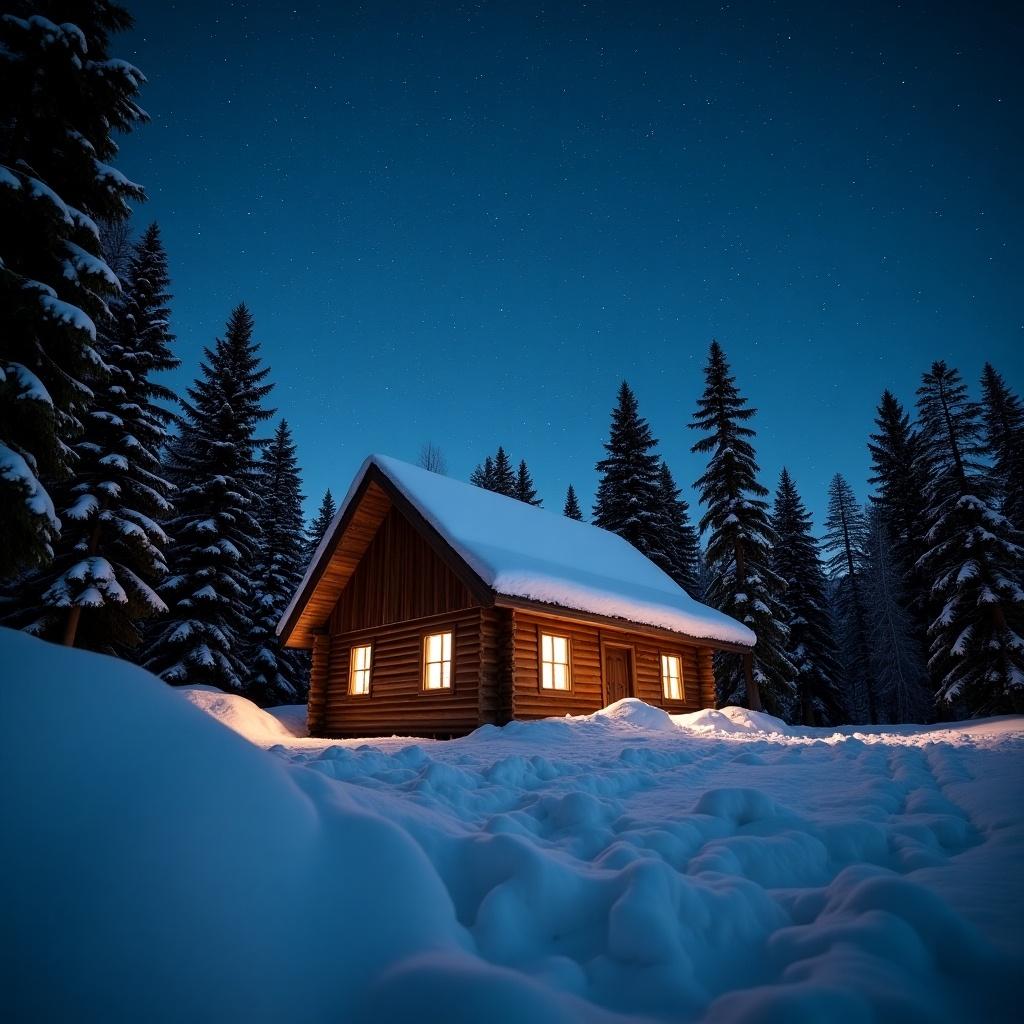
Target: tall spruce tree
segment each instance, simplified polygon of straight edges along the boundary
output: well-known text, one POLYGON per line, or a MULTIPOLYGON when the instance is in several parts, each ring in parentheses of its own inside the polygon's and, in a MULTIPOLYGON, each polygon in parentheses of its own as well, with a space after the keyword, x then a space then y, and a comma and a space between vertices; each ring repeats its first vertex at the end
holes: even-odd
POLYGON ((521 460, 517 472, 514 497, 527 504, 539 507, 543 505, 542 500, 538 498, 536 490, 525 460, 521 460))
POLYGON ((835 588, 835 601, 839 624, 839 644, 847 686, 848 712, 852 720, 859 719, 874 723, 878 722, 875 687, 871 666, 871 648, 863 586, 863 574, 867 535, 867 521, 850 485, 841 474, 836 474, 830 483, 823 549, 828 556, 826 567, 835 588))
POLYGON ((516 490, 516 476, 510 459, 503 447, 499 445, 493 461, 493 485, 492 490, 508 497, 517 497, 516 490))
POLYGON ((120 221, 128 217, 128 200, 143 200, 144 192, 108 163, 117 153, 113 133, 130 131, 147 117, 135 101, 144 75, 129 64, 109 57, 109 36, 131 26, 130 16, 118 5, 101 0, 84 4, 13 1, 0 24, 0 401, 0 579, 49 562, 60 527, 49 490, 52 481, 67 479, 76 460, 70 445, 82 433, 82 417, 92 401, 92 386, 105 375, 96 347, 96 324, 119 289, 119 282, 102 258, 97 220, 120 221))
POLYGON ((876 432, 870 435, 869 446, 872 463, 872 474, 868 481, 875 487, 871 502, 878 510, 884 523, 898 574, 902 577, 901 594, 922 635, 927 626, 928 586, 916 564, 926 549, 924 538, 927 531, 925 489, 928 476, 921 455, 920 437, 900 402, 890 391, 885 390, 876 412, 876 432))
POLYGON ((169 408, 176 396, 150 375, 177 367, 170 328, 167 260, 156 224, 151 226, 131 249, 122 296, 102 322, 97 346, 107 371, 94 385, 93 405, 83 417, 83 433, 74 446, 76 458, 72 479, 57 488, 63 527, 53 567, 24 583, 23 621, 30 631, 66 643, 111 652, 136 647, 141 637, 139 621, 167 610, 153 589, 167 573, 163 550, 168 541, 160 524, 170 516, 172 485, 162 476, 161 457, 173 416, 169 408))
POLYGON ((689 594, 695 598, 699 590, 698 577, 699 542, 696 533, 690 521, 688 503, 683 499, 667 464, 663 460, 659 468, 655 527, 657 546, 648 556, 689 594))
POLYGON ((563 508, 563 515, 576 521, 583 521, 583 517, 576 493, 572 484, 570 483, 567 489, 565 501, 563 508))
POLYGON ((887 520, 881 508, 876 505, 869 510, 863 578, 872 674, 877 694, 877 709, 880 720, 899 723, 924 722, 930 719, 932 702, 923 655, 914 620, 900 591, 904 581, 900 563, 889 539, 887 520))
POLYGON ((692 447, 692 451, 710 456, 707 469, 694 485, 706 510, 699 524, 700 533, 708 532, 707 556, 712 576, 704 596, 712 605, 748 625, 758 635, 755 650, 749 655, 720 654, 716 659, 716 673, 722 701, 742 703, 757 711, 763 706, 784 718, 793 701, 795 668, 784 653, 788 637, 785 609, 779 599, 786 586, 771 567, 771 552, 775 538, 767 516, 766 489, 756 478, 759 470, 751 440, 756 432, 746 424, 757 413, 739 392, 724 353, 717 341, 712 342, 705 372, 705 389, 690 427, 706 434, 692 447))
POLYGON ((287 421, 282 419, 258 464, 257 480, 262 498, 259 515, 261 528, 253 578, 256 585, 254 605, 254 628, 249 641, 246 662, 252 668, 245 693, 261 706, 303 702, 308 689, 309 658, 307 652, 281 647, 275 628, 298 587, 305 572, 306 539, 303 525, 301 483, 295 444, 287 421))
POLYGON ((636 397, 627 382, 623 380, 618 391, 617 404, 612 413, 609 440, 603 444, 607 455, 595 465, 601 475, 593 510, 593 523, 622 537, 646 556, 660 550, 657 529, 659 510, 658 483, 660 460, 655 451, 658 442, 653 436, 647 420, 640 416, 636 397))
POLYGON ((170 470, 177 487, 176 514, 167 527, 173 541, 167 553, 172 572, 159 591, 170 611, 149 639, 145 665, 171 683, 208 684, 241 692, 250 673, 242 658, 244 642, 253 629, 252 601, 259 548, 260 499, 255 451, 263 443, 257 436, 258 425, 274 414, 261 404, 273 386, 264 382, 270 370, 261 365, 258 344, 253 341, 253 317, 243 304, 230 314, 223 339, 206 350, 200 376, 189 389, 180 434, 170 448, 170 470))
POLYGON ((975 715, 1024 710, 1024 598, 1021 535, 997 508, 998 502, 984 456, 980 407, 969 398, 959 373, 940 360, 925 374, 918 392, 918 415, 930 477, 928 489, 929 548, 919 563, 930 579, 937 613, 930 627, 930 670, 938 685, 937 697, 947 710, 975 715))
POLYGON ((795 681, 797 696, 794 719, 808 725, 830 725, 839 723, 842 714, 841 683, 825 576, 818 542, 813 534, 811 518, 787 469, 782 469, 770 520, 775 537, 772 552, 772 569, 785 583, 786 626, 790 630, 785 652, 796 670, 795 681))
POLYGON ((995 493, 1001 505, 1001 510, 1017 530, 1024 531, 1024 405, 1016 394, 1010 390, 1004 379, 990 364, 986 362, 982 378, 982 409, 985 443, 991 459, 995 493))
POLYGON ((325 491, 316 516, 308 528, 308 541, 304 561, 307 568, 327 532, 337 512, 337 507, 330 488, 325 491))

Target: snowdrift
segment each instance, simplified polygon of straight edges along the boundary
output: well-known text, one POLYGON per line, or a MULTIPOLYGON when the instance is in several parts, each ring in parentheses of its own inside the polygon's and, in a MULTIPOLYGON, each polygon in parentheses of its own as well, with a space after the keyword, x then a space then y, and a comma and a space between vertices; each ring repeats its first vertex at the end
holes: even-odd
POLYGON ((907 735, 862 739, 703 734, 633 700, 590 717, 487 728, 454 743, 394 740, 329 744, 286 739, 264 752, 206 712, 268 735, 268 723, 225 695, 183 696, 137 668, 2 630, 4 771, 2 855, 8 1011, 15 1020, 299 1021, 604 1022, 628 1020, 741 1022, 1013 1019, 1014 965, 1020 962, 1021 728, 972 733, 939 742, 907 735))

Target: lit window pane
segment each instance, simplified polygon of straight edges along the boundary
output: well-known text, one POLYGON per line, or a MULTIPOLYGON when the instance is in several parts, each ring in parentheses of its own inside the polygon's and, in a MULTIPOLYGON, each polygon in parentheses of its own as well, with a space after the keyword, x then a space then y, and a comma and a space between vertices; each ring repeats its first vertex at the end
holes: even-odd
POLYGON ((427 667, 427 687, 431 689, 439 689, 441 686, 441 662, 430 662, 427 667))
POLYGON ((554 684, 556 689, 564 690, 568 688, 567 672, 566 665, 557 663, 554 666, 554 684))
POLYGON ((441 656, 442 644, 441 634, 434 634, 427 637, 427 660, 433 662, 439 661, 441 656))
POLYGON ((442 676, 441 686, 444 688, 450 688, 451 684, 451 661, 446 661, 441 664, 442 676))
POLYGON ((551 663, 547 661, 542 663, 542 688, 553 688, 553 668, 551 663))
POLYGON ((442 635, 442 659, 447 662, 451 660, 451 646, 452 634, 447 632, 442 635))
POLYGON ((542 648, 542 660, 545 662, 552 662, 552 636, 543 633, 541 638, 542 648))
POLYGON ((556 663, 567 664, 567 642, 565 637, 553 637, 554 655, 553 659, 556 663))
POLYGON ((683 700, 681 660, 680 656, 668 655, 661 655, 663 692, 666 699, 683 700))

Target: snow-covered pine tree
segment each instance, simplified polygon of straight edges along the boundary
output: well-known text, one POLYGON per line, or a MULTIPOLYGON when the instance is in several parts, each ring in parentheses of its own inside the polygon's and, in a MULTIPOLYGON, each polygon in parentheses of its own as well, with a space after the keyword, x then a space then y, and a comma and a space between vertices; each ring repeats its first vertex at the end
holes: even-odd
POLYGON ((658 550, 657 521, 659 512, 658 481, 660 460, 655 451, 658 442, 653 436, 647 420, 640 416, 636 397, 627 382, 623 380, 618 391, 617 404, 612 413, 609 439, 603 446, 607 454, 595 466, 601 476, 593 509, 593 524, 618 534, 647 556, 658 550))
POLYGON ((871 647, 863 589, 863 573, 867 534, 866 518, 849 484, 841 474, 836 474, 830 483, 823 549, 827 556, 826 569, 835 586, 835 601, 839 624, 839 647, 846 681, 848 712, 851 721, 861 719, 873 724, 878 721, 875 697, 875 686, 871 666, 871 647))
POLYGON ((863 580, 872 673, 876 689, 879 720, 900 723, 921 723, 930 720, 932 700, 922 648, 918 641, 914 620, 901 593, 902 569, 888 535, 887 519, 879 505, 873 505, 868 514, 863 580))
POLYGON ((1024 531, 1024 405, 1019 398, 1007 385, 1004 378, 987 362, 982 375, 982 409, 984 428, 984 440, 990 456, 996 494, 1000 501, 1002 511, 1018 531, 1024 531))
POLYGON ((927 531, 925 491, 927 476, 921 457, 920 437, 900 402, 890 391, 885 390, 876 412, 876 432, 870 435, 869 446, 872 463, 872 476, 868 479, 875 489, 871 501, 881 515, 902 582, 899 591, 917 624, 919 634, 923 635, 927 627, 928 587, 916 566, 925 549, 924 535, 927 531))
POLYGON ((931 625, 929 669, 938 686, 937 699, 949 710, 979 715, 1024 710, 1024 591, 1021 584, 1024 562, 1020 533, 998 509, 991 476, 984 461, 980 407, 970 399, 958 371, 938 360, 924 376, 918 393, 918 415, 930 477, 928 488, 929 547, 919 564, 933 582, 931 590, 937 613, 931 625))
POLYGON ((662 460, 659 470, 658 480, 656 524, 655 533, 658 545, 648 556, 691 596, 696 596, 699 588, 698 577, 699 542, 690 520, 688 503, 680 497, 681 493, 667 464, 662 460))
POLYGON ((825 576, 818 541, 813 535, 811 515, 806 508, 787 469, 782 469, 770 519, 775 538, 772 550, 772 569, 786 584, 784 597, 789 633, 785 652, 796 669, 795 683, 798 694, 793 719, 807 725, 831 725, 840 723, 842 714, 841 683, 825 576))
POLYGON ((150 376, 177 366, 169 324, 169 274, 158 227, 150 226, 130 251, 122 297, 101 322, 97 347, 107 371, 93 386, 93 404, 83 417, 83 433, 74 446, 76 458, 72 479, 57 490, 63 527, 53 566, 23 586, 28 606, 22 621, 29 631, 69 644, 110 652, 134 648, 141 638, 140 621, 167 610, 153 589, 167 572, 163 551, 168 539, 160 525, 172 512, 170 483, 162 475, 161 456, 174 415, 169 408, 176 400, 173 393, 150 376))
POLYGON ((469 481, 473 485, 492 491, 496 490, 495 481, 495 471, 494 460, 491 456, 487 456, 482 464, 476 466, 470 476, 469 481))
POLYGON ((75 461, 69 444, 82 432, 81 417, 92 400, 92 383, 104 374, 95 346, 97 322, 120 285, 102 258, 97 220, 120 221, 129 215, 127 201, 144 199, 143 190, 108 163, 118 151, 112 133, 130 131, 147 117, 134 100, 145 77, 134 66, 109 57, 109 36, 132 25, 124 9, 105 0, 75 5, 16 0, 0 20, 0 308, 0 554, 0 579, 49 562, 60 526, 46 482, 67 478, 75 461))
POLYGON ((242 647, 253 627, 251 611, 256 585, 254 571, 258 555, 260 500, 257 488, 256 448, 263 443, 256 435, 258 424, 274 414, 261 404, 273 386, 263 383, 270 370, 262 365, 253 336, 253 317, 243 304, 230 314, 223 339, 206 349, 200 376, 189 389, 180 435, 169 448, 171 478, 177 486, 176 515, 166 526, 173 539, 167 553, 171 574, 159 590, 170 611, 148 637, 145 666, 173 684, 211 684, 227 690, 243 691, 250 670, 242 660, 242 647))
POLYGON ((330 488, 327 488, 323 496, 316 517, 309 526, 307 531, 308 539, 304 559, 304 572, 327 532, 337 512, 337 507, 330 488))
POLYGON ((252 668, 245 694, 261 706, 305 702, 308 687, 309 659, 307 652, 281 647, 275 628, 301 582, 306 567, 301 482, 294 440, 286 420, 282 419, 258 463, 257 479, 262 500, 259 515, 261 528, 255 570, 254 627, 249 639, 246 664, 252 668))
POLYGON ((720 702, 743 703, 757 711, 763 706, 784 718, 789 713, 794 695, 793 679, 797 671, 785 654, 788 633, 785 608, 779 599, 786 585, 771 568, 771 551, 775 539, 767 516, 766 489, 757 479, 758 467, 752 443, 755 431, 745 424, 757 413, 739 392, 721 346, 713 340, 705 373, 705 389, 690 427, 706 434, 691 449, 710 456, 707 469, 694 485, 706 510, 698 526, 701 533, 709 531, 706 555, 712 575, 703 599, 749 626, 757 634, 757 644, 752 655, 721 654, 715 659, 720 702))
POLYGON ((510 459, 503 447, 499 445, 493 461, 493 485, 492 490, 509 497, 516 497, 516 476, 510 459))
POLYGON ((525 460, 521 460, 517 472, 514 497, 521 501, 534 506, 541 507, 543 503, 538 497, 533 481, 525 460))
POLYGON ((571 519, 578 521, 583 521, 583 517, 576 493, 572 484, 570 483, 567 489, 565 501, 563 508, 563 515, 571 519))

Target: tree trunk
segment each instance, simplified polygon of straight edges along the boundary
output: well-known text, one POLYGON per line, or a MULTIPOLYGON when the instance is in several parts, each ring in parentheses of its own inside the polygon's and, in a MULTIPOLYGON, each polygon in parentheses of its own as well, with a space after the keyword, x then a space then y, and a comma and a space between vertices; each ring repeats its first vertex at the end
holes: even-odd
POLYGON ((742 655, 746 686, 748 708, 753 711, 762 712, 763 708, 760 695, 759 686, 754 676, 753 667, 753 652, 748 652, 742 655))
MULTIPOLYGON (((76 604, 69 609, 61 644, 71 647, 75 646, 76 637, 80 621, 82 608, 76 604)), ((91 534, 87 552, 89 556, 95 555, 99 542, 101 525, 99 512, 97 513, 95 523, 91 534)))

